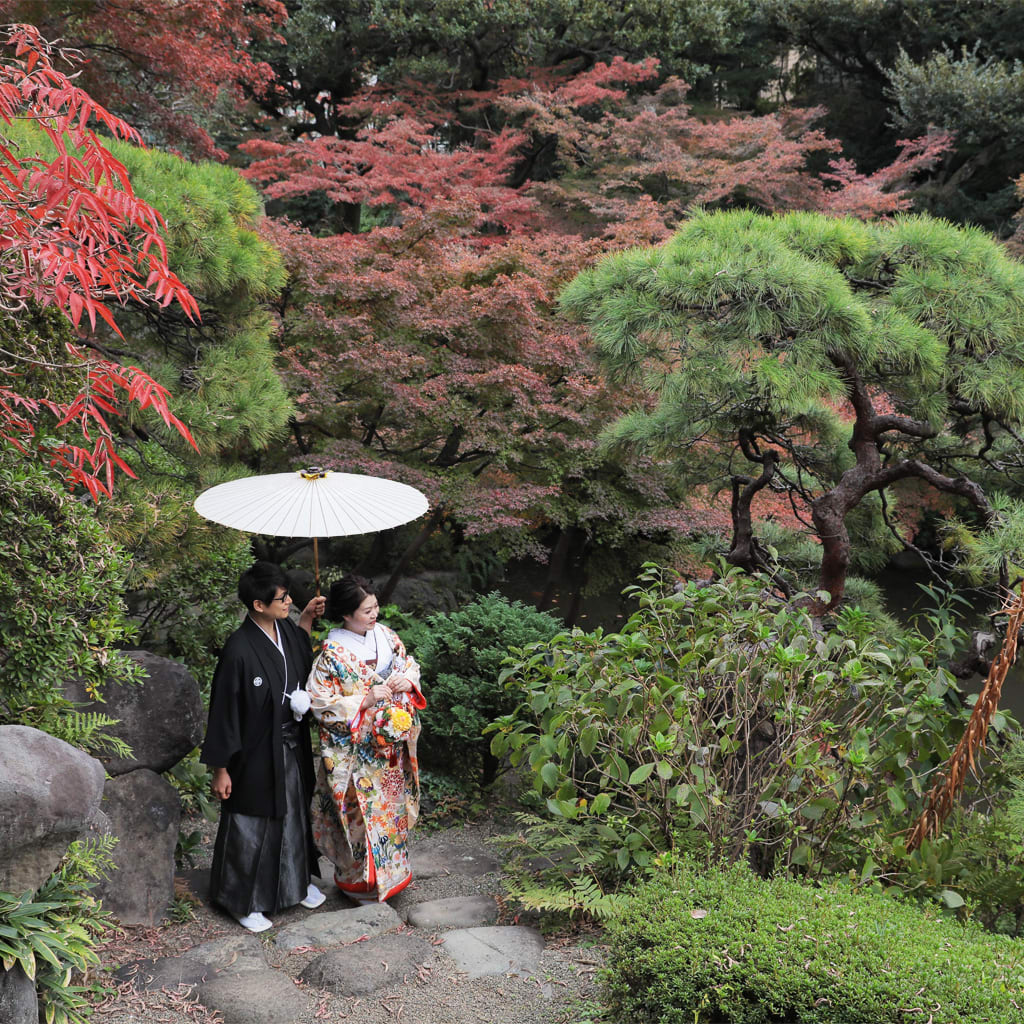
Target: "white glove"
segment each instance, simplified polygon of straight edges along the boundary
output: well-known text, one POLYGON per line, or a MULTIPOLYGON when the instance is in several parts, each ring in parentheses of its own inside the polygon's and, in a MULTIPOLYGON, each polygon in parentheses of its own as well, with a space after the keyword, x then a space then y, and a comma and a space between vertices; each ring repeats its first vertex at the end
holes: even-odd
POLYGON ((311 699, 308 693, 303 689, 297 689, 289 694, 289 700, 294 719, 299 722, 311 707, 311 699))

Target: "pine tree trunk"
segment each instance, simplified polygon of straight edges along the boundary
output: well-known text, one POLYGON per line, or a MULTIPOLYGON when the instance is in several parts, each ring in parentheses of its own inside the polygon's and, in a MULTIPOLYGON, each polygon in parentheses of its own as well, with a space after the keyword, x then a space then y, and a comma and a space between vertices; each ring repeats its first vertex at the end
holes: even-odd
POLYGON ((819 580, 819 589, 830 593, 830 599, 826 607, 831 610, 842 600, 845 590, 845 582, 850 563, 851 549, 849 534, 845 525, 845 516, 848 510, 845 504, 839 501, 837 491, 833 490, 812 504, 812 518, 822 546, 822 556, 819 580))
POLYGON ((758 459, 762 464, 762 474, 754 480, 741 476, 732 476, 731 517, 734 531, 730 550, 726 558, 729 563, 750 572, 767 567, 758 547, 753 531, 752 516, 752 502, 757 493, 769 484, 774 474, 779 455, 769 448, 758 459))

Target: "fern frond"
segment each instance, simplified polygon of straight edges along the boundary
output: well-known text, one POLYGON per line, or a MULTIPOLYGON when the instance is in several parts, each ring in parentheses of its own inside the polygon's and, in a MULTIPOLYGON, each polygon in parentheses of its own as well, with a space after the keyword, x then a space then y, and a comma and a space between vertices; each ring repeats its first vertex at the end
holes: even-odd
POLYGON ((91 754, 98 753, 124 758, 132 757, 132 748, 128 743, 119 737, 105 733, 104 730, 118 724, 120 720, 98 712, 70 711, 54 719, 48 731, 56 737, 91 754))
POLYGON ((592 876, 583 876, 573 880, 568 888, 552 885, 537 885, 525 882, 508 881, 506 885, 509 896, 525 909, 564 915, 569 917, 584 916, 599 922, 606 922, 618 916, 629 905, 629 897, 620 893, 606 893, 592 876))

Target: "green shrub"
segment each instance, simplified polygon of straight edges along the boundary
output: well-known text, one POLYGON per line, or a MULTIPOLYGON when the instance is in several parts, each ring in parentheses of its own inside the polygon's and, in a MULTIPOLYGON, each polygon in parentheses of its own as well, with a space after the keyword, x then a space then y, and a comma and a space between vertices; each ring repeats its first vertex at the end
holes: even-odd
POLYGON ((419 660, 421 644, 430 631, 426 622, 413 613, 402 609, 398 606, 392 603, 381 607, 379 618, 387 625, 398 633, 408 653, 419 660))
MULTIPOLYGON (((136 589, 129 595, 138 631, 137 646, 184 663, 197 682, 206 701, 220 650, 226 639, 239 625, 242 609, 236 595, 239 576, 254 562, 249 537, 225 531, 219 537, 200 525, 175 538, 188 556, 172 560, 154 540, 136 541, 132 574, 128 584, 136 589)), ((175 498, 167 496, 162 504, 166 509, 175 498)))
POLYGON ((762 880, 742 866, 703 872, 685 866, 646 882, 609 929, 610 950, 604 984, 613 1019, 620 1024, 902 1024, 912 1021, 954 1024, 1018 1024, 1024 1005, 1024 947, 1007 937, 987 935, 976 926, 960 924, 881 893, 854 893, 848 885, 833 883, 820 888, 782 879, 762 880))
POLYGON ((904 830, 911 821, 929 773, 946 761, 966 719, 952 675, 942 668, 946 639, 909 631, 891 642, 876 637, 870 617, 845 608, 826 629, 803 608, 777 601, 765 580, 733 571, 709 585, 689 584, 678 592, 660 570, 650 566, 633 594, 640 607, 619 633, 573 631, 531 651, 503 673, 523 703, 494 726, 493 753, 527 769, 557 828, 567 820, 584 829, 594 871, 603 857, 605 878, 644 868, 685 835, 690 850, 694 828, 706 837, 706 849, 732 860, 748 854, 765 873, 784 865, 803 872, 853 869, 870 876, 885 859, 895 819, 904 830))
POLYGON ((125 613, 123 597, 128 566, 127 554, 111 539, 88 508, 68 494, 60 479, 28 461, 7 445, 0 444, 0 552, 0 674, 0 724, 19 724, 34 727, 92 751, 111 747, 112 740, 101 731, 113 721, 100 715, 77 715, 63 694, 63 683, 73 677, 81 677, 91 695, 99 694, 105 681, 138 679, 142 671, 116 649, 132 638, 133 629, 125 613))
POLYGON ((919 849, 908 853, 897 839, 892 842, 885 867, 886 881, 919 899, 930 899, 955 910, 991 930, 1017 936, 1024 934, 1024 741, 1019 734, 1001 736, 1001 743, 985 757, 985 776, 989 780, 1001 773, 1005 778, 1005 786, 990 785, 988 799, 975 809, 954 808, 938 836, 923 842, 919 849), (992 762, 993 756, 999 760, 998 772, 992 762))
POLYGON ((428 705, 422 716, 424 725, 420 748, 424 763, 456 775, 474 778, 485 786, 495 778, 499 760, 492 756, 482 730, 498 716, 511 712, 520 697, 500 684, 501 667, 510 650, 550 639, 564 627, 558 619, 495 593, 481 597, 456 612, 435 614, 427 620, 428 629, 419 639, 415 650, 426 680, 428 705))

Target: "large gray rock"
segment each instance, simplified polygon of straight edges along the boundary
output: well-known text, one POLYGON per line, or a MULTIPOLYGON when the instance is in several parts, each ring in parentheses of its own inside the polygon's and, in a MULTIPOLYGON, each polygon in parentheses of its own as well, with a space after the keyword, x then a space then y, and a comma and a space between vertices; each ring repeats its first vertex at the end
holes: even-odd
POLYGON ((383 934, 368 940, 323 953, 308 965, 301 975, 301 980, 308 985, 347 997, 356 997, 368 995, 412 973, 432 957, 432 948, 427 942, 407 934, 383 934))
POLYGON ((117 869, 97 887, 96 894, 103 902, 104 908, 114 914, 122 924, 155 926, 162 918, 173 897, 174 855, 181 813, 179 796, 173 786, 154 772, 141 769, 107 781, 101 807, 110 820, 111 831, 119 840, 112 854, 117 869))
POLYGON ((198 945, 177 956, 139 960, 122 966, 114 974, 119 981, 130 981, 135 989, 158 992, 164 988, 175 989, 180 986, 195 987, 217 979, 258 973, 268 970, 268 965, 261 943, 256 935, 238 929, 236 934, 198 945))
POLYGON ((0 1021, 4 1024, 38 1024, 39 1019, 37 998, 34 984, 19 966, 15 965, 14 970, 6 971, 0 968, 0 1021))
POLYGON ((419 879, 426 879, 456 875, 475 877, 500 870, 500 862, 495 858, 481 849, 465 849, 457 847, 450 847, 426 852, 416 851, 413 855, 412 863, 414 875, 419 879))
POLYGON ((107 728, 106 732, 123 740, 133 749, 131 758, 108 756, 102 758, 109 774, 116 777, 143 767, 157 773, 166 771, 185 757, 202 739, 204 723, 200 688, 188 670, 178 662, 144 651, 131 651, 126 655, 143 667, 148 677, 140 683, 127 684, 111 682, 103 690, 104 704, 90 701, 80 680, 65 683, 64 695, 84 711, 100 712, 121 721, 107 728))
POLYGON ((103 789, 104 771, 99 761, 62 741, 37 730, 22 726, 0 726, 0 890, 16 892, 35 891, 56 867, 70 843, 79 836, 96 814, 103 789))
POLYGON ((135 989, 149 991, 173 990, 183 987, 191 990, 203 1005, 220 1013, 225 1024, 281 1024, 302 1019, 308 1008, 308 1000, 285 972, 268 965, 263 945, 257 936, 239 929, 234 934, 193 947, 181 955, 153 960, 141 960, 124 966, 115 973, 119 981, 130 981, 135 989))
POLYGON ((309 1000, 284 971, 267 968, 263 971, 242 975, 219 976, 198 987, 197 994, 200 1002, 208 1008, 221 1014, 224 1024, 284 1024, 302 1019, 309 1008, 309 1000))

